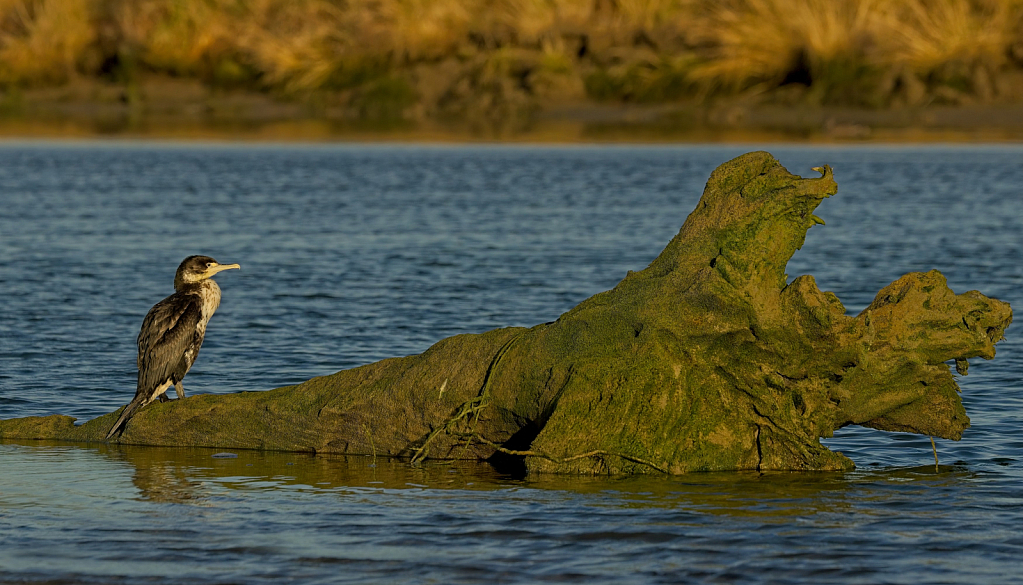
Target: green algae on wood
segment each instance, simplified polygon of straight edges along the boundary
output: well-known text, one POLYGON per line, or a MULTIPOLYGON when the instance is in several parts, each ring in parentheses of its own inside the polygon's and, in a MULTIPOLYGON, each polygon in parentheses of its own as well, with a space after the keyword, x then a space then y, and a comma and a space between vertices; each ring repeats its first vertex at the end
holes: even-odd
MULTIPOLYGON (((549 324, 448 337, 419 355, 390 359, 266 392, 195 396, 149 407, 137 414, 117 441, 125 444, 235 448, 436 458, 484 458, 525 464, 531 471, 584 473, 685 472, 719 470, 835 470, 852 468, 852 461, 820 444, 819 439, 848 424, 955 439, 970 425, 947 363, 953 359, 962 374, 970 357, 992 358, 1012 315, 1008 304, 972 291, 955 295, 939 272, 909 273, 879 292, 873 303, 857 316, 849 316, 834 293, 820 291, 810 275, 789 280, 784 268, 811 226, 824 223, 812 213, 822 200, 838 191, 830 168, 819 169, 822 177, 805 179, 791 174, 766 152, 754 152, 725 163, 712 173, 700 202, 668 246, 645 270, 630 273, 613 289, 593 296, 549 324)), ((116 411, 76 427, 69 417, 37 417, 0 421, 0 438, 35 438, 100 441, 117 415, 116 411)))

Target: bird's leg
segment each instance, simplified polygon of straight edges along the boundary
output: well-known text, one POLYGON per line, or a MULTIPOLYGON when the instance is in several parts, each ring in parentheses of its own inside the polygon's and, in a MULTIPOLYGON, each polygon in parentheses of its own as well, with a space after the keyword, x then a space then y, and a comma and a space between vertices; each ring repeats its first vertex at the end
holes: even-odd
POLYGON ((166 381, 157 388, 152 396, 144 405, 148 405, 155 400, 159 400, 161 402, 165 402, 170 399, 166 396, 167 389, 168 391, 173 383, 172 380, 169 379, 166 381))
POLYGON ((182 399, 185 398, 185 394, 182 383, 180 380, 175 383, 175 388, 177 395, 178 399, 182 399))

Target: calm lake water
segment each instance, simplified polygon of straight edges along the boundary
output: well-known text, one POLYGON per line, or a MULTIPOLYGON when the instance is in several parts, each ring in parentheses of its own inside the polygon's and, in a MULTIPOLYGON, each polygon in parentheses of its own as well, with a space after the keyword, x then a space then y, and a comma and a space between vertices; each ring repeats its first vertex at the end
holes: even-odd
MULTIPOLYGON (((243 267, 217 277, 225 296, 184 388, 190 394, 269 389, 396 355, 416 353, 453 334, 548 321, 649 263, 678 231, 714 166, 754 147, 229 146, 140 143, 0 144, 0 418, 62 413, 86 420, 120 407, 134 395, 135 337, 146 310, 172 291, 173 272, 183 257, 200 252, 243 267)), ((994 362, 975 361, 960 385, 973 425, 959 442, 939 440, 937 473, 928 438, 848 427, 825 443, 854 459, 859 470, 842 474, 696 474, 680 477, 506 477, 481 464, 433 462, 417 468, 389 460, 238 451, 230 458, 214 457, 215 451, 0 442, 0 582, 55 583, 682 583, 1018 583, 1023 571, 1023 365, 1018 326, 1011 326, 994 362)), ((787 269, 790 277, 810 273, 856 314, 884 286, 906 272, 939 268, 957 293, 974 288, 1023 308, 1023 147, 770 147, 793 173, 814 177, 813 166, 832 164, 840 192, 817 208, 827 227, 814 227, 787 269)))

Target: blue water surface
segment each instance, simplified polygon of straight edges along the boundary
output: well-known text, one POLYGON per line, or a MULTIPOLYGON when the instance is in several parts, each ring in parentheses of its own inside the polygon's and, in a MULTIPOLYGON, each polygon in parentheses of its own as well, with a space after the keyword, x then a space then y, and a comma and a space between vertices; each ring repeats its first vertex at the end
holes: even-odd
MULTIPOLYGON (((135 392, 135 334, 148 307, 171 292, 174 269, 183 257, 199 252, 243 267, 217 277, 225 296, 184 388, 190 394, 267 390, 388 357, 418 353, 447 335, 545 322, 649 263, 678 231, 714 166, 756 146, 594 147, 362 145, 322 146, 0 142, 0 418, 62 413, 86 420, 123 406, 135 392)), ((825 443, 852 457, 859 470, 842 474, 697 474, 679 477, 507 477, 477 463, 432 463, 415 469, 396 461, 241 451, 226 459, 206 450, 83 446, 25 441, 0 443, 0 583, 536 583, 973 583, 1014 582, 1023 574, 1023 373, 1019 337, 1011 326, 995 360, 974 362, 960 385, 972 425, 960 442, 938 441, 938 472, 926 437, 847 427, 825 443)), ((808 273, 856 314, 883 287, 906 272, 940 269, 956 292, 973 289, 1023 307, 1023 146, 769 147, 792 172, 813 177, 812 166, 832 164, 840 190, 816 211, 828 224, 813 228, 788 267, 789 278, 808 273)))

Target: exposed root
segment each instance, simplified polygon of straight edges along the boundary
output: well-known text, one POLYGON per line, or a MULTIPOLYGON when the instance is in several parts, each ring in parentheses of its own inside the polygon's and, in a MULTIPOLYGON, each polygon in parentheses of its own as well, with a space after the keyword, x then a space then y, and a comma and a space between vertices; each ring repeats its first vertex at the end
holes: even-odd
POLYGON ((427 437, 424 442, 419 448, 415 450, 410 463, 414 465, 420 462, 427 457, 428 453, 427 449, 433 440, 442 433, 451 434, 456 434, 453 429, 461 421, 471 416, 476 415, 490 404, 487 396, 481 395, 461 405, 454 415, 450 418, 442 425, 432 431, 427 437))
POLYGON ((453 434, 454 427, 461 421, 469 417, 473 417, 472 429, 474 430, 479 418, 479 413, 489 405, 489 393, 494 373, 497 366, 513 344, 520 338, 521 334, 510 339, 499 349, 488 368, 483 384, 476 398, 463 403, 454 414, 442 425, 430 432, 424 442, 413 454, 410 463, 416 465, 428 456, 428 447, 435 438, 442 433, 453 434))

